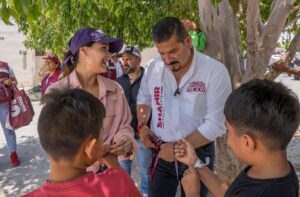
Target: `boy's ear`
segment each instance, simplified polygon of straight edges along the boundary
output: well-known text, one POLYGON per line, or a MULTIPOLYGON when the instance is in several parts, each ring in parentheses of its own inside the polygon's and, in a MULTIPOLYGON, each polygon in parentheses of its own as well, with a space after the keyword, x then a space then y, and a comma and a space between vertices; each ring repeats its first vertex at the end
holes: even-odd
POLYGON ((255 139, 252 136, 245 134, 242 137, 242 142, 247 151, 251 153, 254 152, 257 146, 255 139))
POLYGON ((97 148, 96 145, 97 147, 97 142, 96 138, 90 138, 92 139, 88 139, 85 143, 84 146, 84 150, 83 150, 85 154, 89 159, 93 159, 95 156, 95 149, 97 148))

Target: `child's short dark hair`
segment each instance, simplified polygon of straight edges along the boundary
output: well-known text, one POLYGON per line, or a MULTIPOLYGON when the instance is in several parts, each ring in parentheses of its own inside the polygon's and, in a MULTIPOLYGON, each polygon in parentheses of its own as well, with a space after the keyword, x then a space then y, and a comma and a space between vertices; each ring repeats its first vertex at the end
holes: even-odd
POLYGON ((226 102, 224 111, 227 121, 234 127, 238 134, 248 134, 259 138, 263 142, 265 146, 272 150, 275 149, 285 149, 299 126, 300 116, 299 112, 300 108, 298 99, 295 93, 287 88, 282 84, 267 80, 260 80, 256 79, 246 83, 232 92, 226 102))
POLYGON ((42 98, 42 103, 44 106, 41 111, 38 122, 38 132, 41 144, 44 149, 53 159, 57 161, 61 159, 72 160, 79 150, 83 142, 88 138, 98 138, 103 124, 103 120, 105 116, 105 109, 100 100, 84 90, 78 89, 70 89, 62 92, 54 91, 53 93, 47 94, 42 98))

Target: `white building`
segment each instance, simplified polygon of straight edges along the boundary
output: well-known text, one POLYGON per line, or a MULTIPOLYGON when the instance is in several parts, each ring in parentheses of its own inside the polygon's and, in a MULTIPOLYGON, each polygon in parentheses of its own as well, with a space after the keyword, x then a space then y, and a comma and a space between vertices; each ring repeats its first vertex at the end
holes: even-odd
POLYGON ((0 60, 8 63, 13 69, 15 73, 17 79, 19 83, 19 87, 23 86, 26 87, 34 85, 36 63, 35 52, 32 50, 26 49, 23 43, 25 37, 22 33, 18 32, 17 26, 13 25, 8 25, 4 24, 2 20, 0 20, 0 60))

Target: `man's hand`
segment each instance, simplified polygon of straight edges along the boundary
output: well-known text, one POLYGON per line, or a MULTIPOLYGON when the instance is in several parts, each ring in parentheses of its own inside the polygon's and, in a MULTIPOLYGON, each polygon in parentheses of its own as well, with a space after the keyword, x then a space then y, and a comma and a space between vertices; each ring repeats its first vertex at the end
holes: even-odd
POLYGON ((190 168, 185 171, 182 180, 181 178, 181 183, 182 183, 185 194, 188 197, 195 197, 200 195, 200 181, 197 172, 198 171, 194 168, 190 168))
POLYGON ((112 146, 112 150, 109 152, 117 156, 122 155, 126 157, 128 153, 132 151, 133 147, 133 146, 132 142, 130 138, 126 136, 123 136, 117 140, 112 146))
POLYGON ((151 138, 152 138, 156 135, 150 130, 150 128, 146 125, 142 127, 139 134, 140 135, 140 139, 143 144, 146 148, 155 148, 155 144, 152 143, 151 138))
POLYGON ((278 61, 274 63, 273 62, 272 68, 277 71, 280 72, 288 72, 289 70, 289 69, 285 62, 281 60, 278 61))
POLYGON ((3 82, 5 85, 10 86, 12 85, 12 81, 9 77, 9 79, 5 79, 3 82))
POLYGON ((174 144, 172 143, 165 143, 160 146, 160 151, 158 157, 163 159, 169 162, 171 162, 175 161, 174 148, 174 144))
POLYGON ((194 147, 186 140, 184 139, 177 142, 174 147, 174 151, 176 159, 181 162, 189 166, 190 167, 194 167, 195 164, 198 158, 194 149, 194 147))

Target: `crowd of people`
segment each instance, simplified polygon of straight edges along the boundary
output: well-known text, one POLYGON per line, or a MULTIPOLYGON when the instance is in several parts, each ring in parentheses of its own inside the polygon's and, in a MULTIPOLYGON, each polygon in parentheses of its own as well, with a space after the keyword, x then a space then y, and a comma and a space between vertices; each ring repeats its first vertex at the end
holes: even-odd
MULTIPOLYGON (((298 99, 295 94, 280 83, 264 80, 253 80, 232 91, 230 76, 225 66, 221 63, 201 53, 206 45, 206 36, 195 23, 187 19, 181 20, 174 17, 164 17, 157 22, 152 31, 152 39, 159 55, 148 63, 145 70, 141 64, 142 54, 136 46, 123 47, 124 43, 122 39, 110 37, 100 30, 88 27, 77 30, 68 43, 69 51, 65 51, 62 62, 56 55, 49 53, 45 58, 45 65, 49 71, 41 81, 42 107, 37 126, 40 142, 48 157, 50 165, 49 177, 41 187, 24 196, 131 196, 172 197, 176 195, 178 185, 182 185, 181 195, 190 197, 197 196, 207 196, 208 190, 215 196, 298 196, 299 185, 297 176, 291 163, 287 160, 286 149, 300 122, 300 108, 298 99), (228 144, 239 159, 248 165, 237 177, 230 186, 213 173, 215 160, 215 140, 227 132, 228 144), (140 171, 141 181, 139 191, 131 177, 132 162, 135 157, 140 171)), ((15 166, 21 164, 16 152, 16 132, 5 129, 8 106, 6 102, 0 104, 1 120, 10 153, 11 163, 15 166)), ((0 61, 0 80, 7 86, 17 82, 11 67, 0 61)))

